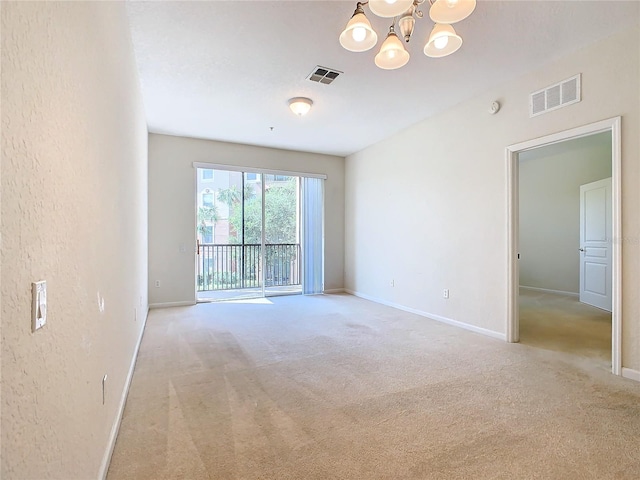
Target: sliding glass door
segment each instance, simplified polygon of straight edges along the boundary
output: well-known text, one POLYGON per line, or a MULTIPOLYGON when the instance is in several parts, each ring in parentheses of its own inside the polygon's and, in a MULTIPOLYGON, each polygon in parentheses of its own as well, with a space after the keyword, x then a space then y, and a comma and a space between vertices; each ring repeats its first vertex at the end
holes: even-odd
POLYGON ((301 253, 299 233, 300 229, 300 190, 299 177, 269 174, 264 174, 264 242, 265 246, 264 271, 265 295, 272 295, 294 293, 301 293, 301 253))
POLYGON ((302 293, 302 269, 303 249, 300 242, 301 234, 301 178, 297 176, 252 172, 241 172, 203 168, 197 168, 197 237, 198 241, 196 279, 198 301, 211 301, 298 293, 302 293))
POLYGON ((197 300, 202 301, 219 300, 261 296, 263 291, 261 249, 262 209, 262 190, 257 181, 260 174, 197 168, 197 241, 196 272, 197 300))

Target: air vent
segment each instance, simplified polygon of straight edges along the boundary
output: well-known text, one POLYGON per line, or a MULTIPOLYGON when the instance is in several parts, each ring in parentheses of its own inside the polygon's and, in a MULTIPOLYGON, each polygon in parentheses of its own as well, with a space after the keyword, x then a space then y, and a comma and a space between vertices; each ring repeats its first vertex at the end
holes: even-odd
POLYGON ((538 91, 531 93, 530 98, 530 117, 532 117, 554 110, 576 103, 581 101, 581 74, 562 81, 538 91))
POLYGON ((307 78, 312 81, 324 84, 331 84, 339 75, 344 73, 339 71, 325 67, 320 66, 316 66, 309 76, 307 78))

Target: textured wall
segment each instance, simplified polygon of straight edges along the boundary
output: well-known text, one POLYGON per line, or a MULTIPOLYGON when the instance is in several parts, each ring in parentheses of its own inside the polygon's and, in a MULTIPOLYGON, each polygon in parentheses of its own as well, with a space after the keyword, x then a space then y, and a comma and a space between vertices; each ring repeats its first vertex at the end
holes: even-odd
POLYGON ((505 148, 509 145, 616 116, 622 116, 622 240, 622 287, 623 367, 640 369, 640 170, 640 89, 640 31, 635 27, 598 42, 522 77, 497 87, 347 158, 345 170, 346 211, 345 250, 345 287, 372 297, 502 333, 506 330, 507 308, 507 205, 505 148), (583 73, 583 102, 533 118, 528 115, 528 94, 578 73, 583 73), (494 116, 488 115, 487 108, 496 98, 502 102, 502 110, 494 116), (384 235, 390 226, 379 218, 392 219, 395 236, 384 235), (443 288, 450 288, 450 299, 443 299, 443 288), (393 252, 382 257, 379 252, 393 252), (395 287, 389 285, 394 277, 395 287))
POLYGON ((519 175, 519 273, 520 285, 574 293, 579 293, 580 245, 580 186, 612 176, 611 133, 607 132, 527 151, 520 154, 519 175))
POLYGON ((343 288, 344 242, 344 159, 340 157, 282 150, 237 144, 155 134, 149 134, 149 300, 151 305, 191 302, 195 302, 195 253, 196 244, 195 173, 193 162, 213 163, 270 169, 327 174, 325 189, 325 290, 343 288), (160 280, 161 288, 155 288, 155 280, 160 280), (180 244, 187 246, 186 251, 180 251, 180 244))
POLYGON ((98 477, 119 406, 128 370, 147 310, 147 134, 124 4, 118 2, 2 3, 2 273, 2 456, 1 477, 8 479, 86 479, 98 477), (31 281, 46 280, 48 287, 48 324, 36 333, 30 332, 31 281), (101 379, 108 373, 106 396, 103 406, 101 379), (98 297, 104 298, 104 312, 99 312, 98 297))

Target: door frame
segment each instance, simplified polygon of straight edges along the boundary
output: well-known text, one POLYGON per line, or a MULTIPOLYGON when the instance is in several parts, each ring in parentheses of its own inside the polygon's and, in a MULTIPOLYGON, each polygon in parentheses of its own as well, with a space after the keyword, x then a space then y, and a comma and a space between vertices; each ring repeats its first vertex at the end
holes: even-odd
POLYGON ((622 263, 621 232, 622 223, 621 212, 621 117, 618 116, 575 128, 507 146, 505 150, 507 173, 507 314, 506 336, 507 342, 519 342, 519 269, 518 260, 519 238, 519 174, 518 153, 540 147, 604 132, 611 132, 612 140, 611 160, 612 164, 612 308, 612 374, 622 375, 621 349, 622 323, 622 286, 621 267, 622 263))

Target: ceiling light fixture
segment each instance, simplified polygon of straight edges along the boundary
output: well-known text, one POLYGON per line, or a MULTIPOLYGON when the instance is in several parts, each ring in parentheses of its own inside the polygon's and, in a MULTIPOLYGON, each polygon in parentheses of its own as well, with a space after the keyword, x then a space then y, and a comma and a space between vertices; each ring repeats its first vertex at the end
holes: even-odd
POLYGON ((313 103, 311 99, 304 97, 294 97, 288 101, 290 109, 298 116, 302 116, 308 113, 313 103))
POLYGON ((352 52, 361 52, 369 50, 377 44, 377 36, 365 14, 363 7, 368 4, 369 8, 373 14, 385 18, 394 18, 388 34, 375 58, 375 64, 382 69, 396 69, 402 67, 409 61, 410 55, 395 32, 396 24, 404 41, 408 44, 413 33, 416 18, 423 18, 423 13, 419 8, 425 1, 430 5, 429 16, 435 25, 423 50, 426 56, 437 58, 452 54, 462 46, 462 39, 451 25, 468 17, 476 8, 476 0, 371 0, 357 3, 356 10, 339 38, 341 46, 352 52))
POLYGON ((392 25, 386 38, 381 47, 380 52, 376 55, 374 60, 376 65, 380 68, 388 70, 399 68, 403 66, 409 61, 410 55, 406 50, 394 30, 394 26, 392 25))
POLYGON ((453 53, 459 49, 463 43, 461 37, 457 35, 453 27, 447 24, 436 24, 431 33, 428 41, 424 48, 425 55, 435 58, 446 56, 453 53))
POLYGON ((377 34, 373 29, 362 8, 362 4, 358 3, 357 7, 353 15, 339 39, 342 46, 346 49, 353 52, 360 52, 368 50, 377 44, 377 34))

